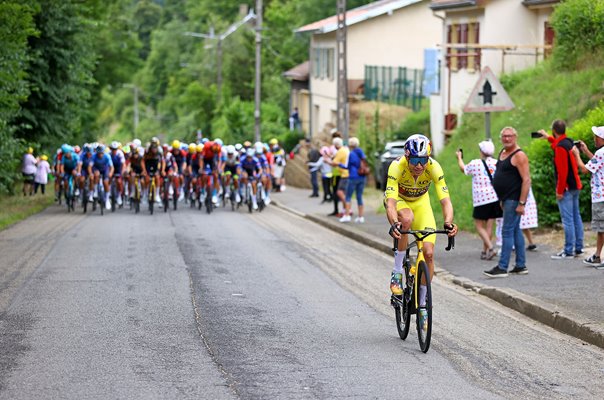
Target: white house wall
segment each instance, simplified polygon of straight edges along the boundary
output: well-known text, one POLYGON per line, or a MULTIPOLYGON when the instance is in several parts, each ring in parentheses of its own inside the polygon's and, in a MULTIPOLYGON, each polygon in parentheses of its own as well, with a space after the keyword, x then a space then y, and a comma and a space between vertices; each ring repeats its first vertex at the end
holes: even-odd
MULTIPOLYGON (((394 66, 423 69, 424 57, 423 52, 425 48, 434 48, 442 39, 442 22, 434 16, 428 5, 428 0, 397 10, 388 15, 383 15, 349 26, 347 32, 347 79, 364 79, 365 65, 394 66)), ((312 58, 313 54, 311 49, 311 63, 310 88, 312 95, 312 119, 313 135, 322 130, 327 123, 335 123, 334 119, 337 108, 337 61, 334 59, 334 79, 322 78, 315 78, 312 70, 313 66, 312 58)), ((336 49, 336 31, 325 34, 316 34, 311 37, 311 48, 331 48, 336 49)), ((334 52, 334 58, 338 56, 334 52)))
POLYGON ((435 17, 428 6, 428 2, 424 1, 395 11, 390 15, 386 14, 348 27, 348 79, 364 79, 364 65, 394 66, 422 69, 424 65, 424 48, 434 48, 441 40, 441 21, 435 17))

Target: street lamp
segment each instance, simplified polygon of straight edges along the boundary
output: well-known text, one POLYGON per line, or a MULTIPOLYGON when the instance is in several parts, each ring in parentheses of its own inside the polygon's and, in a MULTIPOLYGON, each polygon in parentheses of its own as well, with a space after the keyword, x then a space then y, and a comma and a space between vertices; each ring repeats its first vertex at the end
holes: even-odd
POLYGON ((220 102, 222 82, 222 41, 236 31, 242 26, 252 20, 256 19, 256 16, 252 9, 244 18, 230 26, 225 32, 220 35, 215 35, 213 27, 208 34, 193 32, 184 32, 184 35, 194 37, 215 40, 217 40, 217 92, 218 102, 220 102))

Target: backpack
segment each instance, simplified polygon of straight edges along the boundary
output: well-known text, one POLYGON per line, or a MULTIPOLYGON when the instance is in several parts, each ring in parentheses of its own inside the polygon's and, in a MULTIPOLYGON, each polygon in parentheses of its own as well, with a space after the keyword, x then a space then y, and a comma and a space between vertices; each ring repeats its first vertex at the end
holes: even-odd
POLYGON ((360 165, 357 172, 359 176, 365 176, 370 175, 371 170, 366 158, 361 158, 360 165))

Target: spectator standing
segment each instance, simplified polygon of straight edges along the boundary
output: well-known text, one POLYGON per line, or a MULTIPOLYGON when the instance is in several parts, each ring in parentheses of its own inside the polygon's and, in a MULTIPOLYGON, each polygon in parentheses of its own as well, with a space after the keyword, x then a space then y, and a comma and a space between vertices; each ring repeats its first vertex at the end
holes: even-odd
POLYGON ((334 212, 330 215, 342 217, 344 215, 339 215, 338 206, 338 201, 345 205, 345 193, 347 188, 349 175, 348 167, 349 149, 343 145, 343 140, 339 137, 335 137, 332 142, 336 150, 333 160, 329 161, 336 172, 337 170, 337 184, 335 188, 334 203, 334 212))
POLYGON ((520 218, 524 213, 530 187, 530 174, 528 158, 517 143, 517 131, 512 127, 506 127, 501 130, 500 136, 503 146, 499 155, 493 180, 493 186, 502 205, 503 214, 502 243, 501 255, 498 264, 488 271, 484 271, 485 275, 491 278, 508 277, 508 269, 512 248, 515 247, 516 257, 516 266, 509 272, 515 274, 527 274, 525 242, 520 227, 520 218))
POLYGON ((544 139, 547 139, 554 151, 555 180, 556 178, 555 194, 564 230, 565 238, 564 248, 559 252, 551 256, 552 259, 567 259, 583 254, 583 225, 579 209, 579 195, 582 188, 582 184, 579 178, 576 158, 571 154, 574 144, 572 140, 566 136, 566 125, 564 121, 560 120, 555 120, 552 125, 552 130, 553 136, 549 136, 543 129, 539 131, 544 139))
POLYGON ((46 194, 45 193, 45 187, 48 182, 48 175, 51 171, 50 166, 48 162, 48 158, 46 155, 42 155, 38 163, 34 181, 34 192, 36 195, 39 187, 40 187, 42 195, 46 194))
POLYGON ((493 175, 495 174, 497 161, 492 157, 495 150, 494 144, 489 140, 480 142, 478 146, 480 150, 480 159, 473 159, 468 164, 464 164, 462 151, 457 151, 457 159, 459 168, 464 174, 472 177, 473 217, 476 229, 483 243, 483 247, 480 258, 482 259, 491 260, 497 253, 492 242, 493 224, 496 218, 502 217, 502 210, 496 193, 493 187, 493 175))
POLYGON ((294 129, 300 130, 301 124, 301 120, 300 122, 298 107, 294 107, 294 109, 289 119, 290 125, 290 131, 296 130, 294 129))
POLYGON ((538 213, 536 201, 531 188, 529 190, 529 194, 527 198, 527 202, 525 208, 525 212, 522 216, 520 222, 520 227, 525 237, 528 244, 526 248, 529 251, 536 251, 537 247, 533 241, 531 229, 538 227, 538 213))
POLYGON ((29 147, 23 157, 22 168, 22 175, 24 180, 23 185, 23 194, 25 197, 28 192, 30 196, 33 195, 33 188, 34 178, 37 170, 36 165, 36 160, 33 154, 33 148, 29 147))
POLYGON ((581 171, 585 173, 591 172, 591 196, 592 204, 591 208, 592 216, 591 229, 597 233, 597 239, 596 250, 594 254, 584 260, 585 264, 591 265, 598 269, 604 269, 604 266, 601 261, 601 254, 604 243, 604 126, 594 127, 592 129, 595 145, 598 150, 593 155, 584 142, 580 141, 580 151, 584 153, 590 160, 584 165, 580 157, 576 157, 581 171))
POLYGON ((308 159, 307 163, 309 170, 310 174, 310 178, 312 189, 311 198, 315 197, 319 197, 319 193, 318 176, 321 165, 321 155, 317 149, 311 143, 310 139, 306 139, 305 142, 308 152, 308 159))
POLYGON ((273 176, 275 180, 275 185, 274 187, 277 192, 281 192, 286 190, 285 181, 285 177, 284 172, 286 164, 286 154, 283 148, 278 143, 277 139, 272 139, 270 143, 272 153, 274 157, 274 163, 272 169, 273 176))
POLYGON ((333 196, 331 188, 333 179, 332 168, 328 161, 332 159, 331 148, 327 146, 323 146, 320 151, 322 157, 318 162, 320 166, 322 180, 323 194, 323 198, 322 203, 328 202, 333 200, 333 196))
POLYGON ((344 215, 340 218, 340 222, 351 222, 351 202, 353 193, 356 193, 357 204, 358 208, 358 215, 355 219, 354 223, 364 223, 363 191, 365 186, 366 176, 359 174, 364 159, 366 164, 366 157, 363 151, 359 146, 359 140, 355 137, 349 138, 349 149, 348 168, 349 176, 345 196, 345 208, 344 215))

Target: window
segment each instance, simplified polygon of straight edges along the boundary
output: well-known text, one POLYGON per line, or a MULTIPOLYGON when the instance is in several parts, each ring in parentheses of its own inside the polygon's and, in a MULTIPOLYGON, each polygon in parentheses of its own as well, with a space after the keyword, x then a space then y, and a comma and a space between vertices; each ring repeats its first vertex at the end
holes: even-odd
POLYGON ((313 51, 313 66, 312 64, 313 76, 314 78, 334 80, 335 74, 335 48, 314 48, 313 51))
MULTIPOLYGON (((447 66, 453 71, 457 71, 461 69, 466 69, 470 71, 474 71, 480 68, 480 49, 469 46, 464 48, 448 48, 447 53, 447 66)), ((455 24, 448 25, 447 34, 447 40, 449 44, 465 44, 470 45, 479 43, 479 22, 471 22, 473 23, 455 24)))

